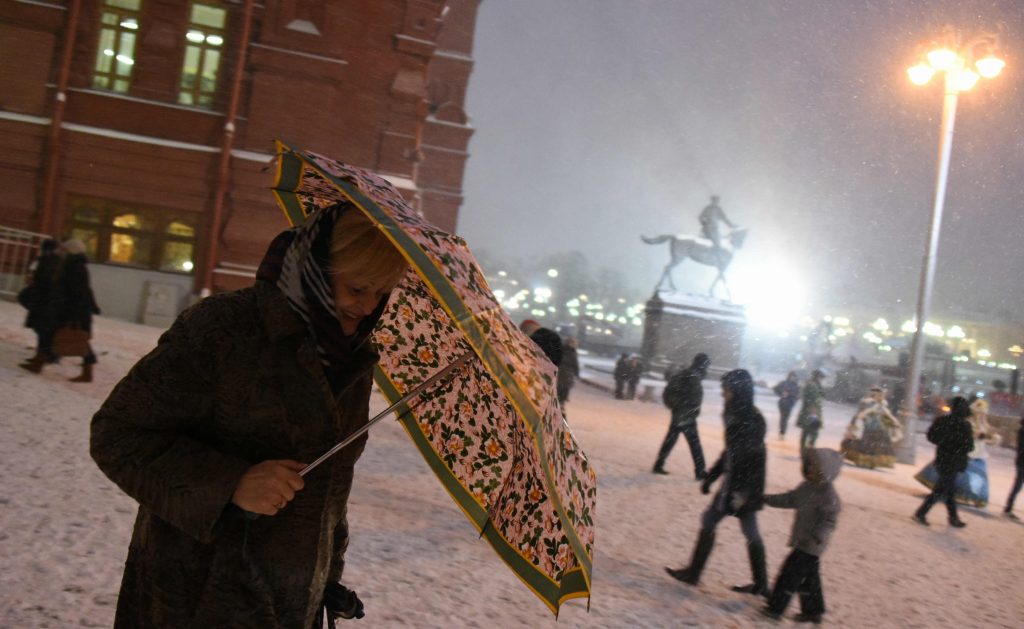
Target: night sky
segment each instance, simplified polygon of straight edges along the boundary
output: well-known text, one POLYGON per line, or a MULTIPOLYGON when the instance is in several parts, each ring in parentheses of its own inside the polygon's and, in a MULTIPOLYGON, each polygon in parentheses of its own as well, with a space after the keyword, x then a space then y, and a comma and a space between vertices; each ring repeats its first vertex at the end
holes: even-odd
MULTIPOLYGON (((697 214, 715 192, 730 219, 750 228, 750 237, 731 268, 730 280, 738 301, 798 313, 849 308, 913 314, 933 196, 942 98, 939 76, 924 88, 912 85, 905 75, 923 41, 939 35, 943 24, 957 25, 965 34, 1000 31, 1005 71, 960 96, 941 243, 933 311, 936 315, 973 312, 1008 321, 1022 322, 1024 261, 1024 1, 1004 0, 981 2, 708 0, 485 0, 480 6, 467 108, 474 124, 459 229, 473 247, 502 260, 581 250, 594 264, 621 268, 631 283, 649 292, 668 258, 667 247, 641 244, 640 234, 698 234, 697 214)), ((709 268, 683 264, 675 275, 682 288, 702 293, 713 276, 709 268)))

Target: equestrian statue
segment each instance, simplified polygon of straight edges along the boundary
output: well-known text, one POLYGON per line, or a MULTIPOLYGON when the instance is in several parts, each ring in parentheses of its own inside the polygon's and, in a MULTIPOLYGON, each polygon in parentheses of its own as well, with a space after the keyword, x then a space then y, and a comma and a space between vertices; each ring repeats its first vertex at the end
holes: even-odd
POLYGON ((671 290, 676 291, 671 272, 676 266, 688 258, 700 264, 716 267, 718 272, 708 291, 708 295, 713 297, 716 288, 720 282, 725 290, 727 299, 731 300, 731 295, 725 277, 725 271, 731 263, 734 253, 742 247, 747 234, 747 228, 739 228, 727 218, 718 203, 719 197, 711 196, 711 203, 702 210, 700 217, 702 238, 686 237, 679 237, 672 235, 661 235, 650 238, 641 236, 642 240, 648 244, 670 243, 670 261, 666 266, 655 290, 659 291, 666 282, 671 290), (723 222, 732 229, 725 237, 728 243, 723 243, 718 223, 723 222))

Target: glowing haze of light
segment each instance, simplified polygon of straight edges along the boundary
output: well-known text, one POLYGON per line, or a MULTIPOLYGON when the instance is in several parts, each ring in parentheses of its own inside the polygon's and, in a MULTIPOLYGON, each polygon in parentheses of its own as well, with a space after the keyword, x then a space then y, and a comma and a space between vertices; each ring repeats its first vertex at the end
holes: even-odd
POLYGON ((758 260, 756 264, 745 265, 730 269, 728 278, 734 301, 745 306, 749 328, 785 335, 795 326, 806 309, 805 280, 797 271, 797 266, 777 255, 758 260))

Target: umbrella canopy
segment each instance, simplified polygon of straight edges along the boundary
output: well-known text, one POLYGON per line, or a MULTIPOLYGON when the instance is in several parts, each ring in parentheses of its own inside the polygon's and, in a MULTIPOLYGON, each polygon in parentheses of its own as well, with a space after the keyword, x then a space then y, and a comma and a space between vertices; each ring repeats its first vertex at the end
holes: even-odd
POLYGON ((373 333, 381 357, 374 378, 385 396, 393 402, 470 349, 475 355, 458 374, 416 404, 398 405, 398 417, 422 455, 461 510, 516 575, 556 613, 563 600, 590 595, 597 476, 576 441, 558 405, 555 386, 557 370, 503 311, 464 241, 433 226, 407 204, 391 183, 366 171, 311 153, 294 150, 278 141, 277 176, 273 191, 291 224, 301 223, 311 212, 340 203, 352 203, 380 228, 410 263, 410 271, 395 290, 373 333))

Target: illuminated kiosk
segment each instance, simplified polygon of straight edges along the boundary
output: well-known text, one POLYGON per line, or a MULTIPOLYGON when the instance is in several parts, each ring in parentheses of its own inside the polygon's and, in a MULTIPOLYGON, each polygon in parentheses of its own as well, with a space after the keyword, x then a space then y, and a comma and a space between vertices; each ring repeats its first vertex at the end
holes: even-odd
POLYGON ((712 362, 712 370, 724 372, 739 367, 742 343, 746 325, 745 307, 711 297, 658 290, 647 303, 641 353, 648 369, 657 372, 673 365, 689 366, 694 355, 700 352, 707 353, 712 362))

